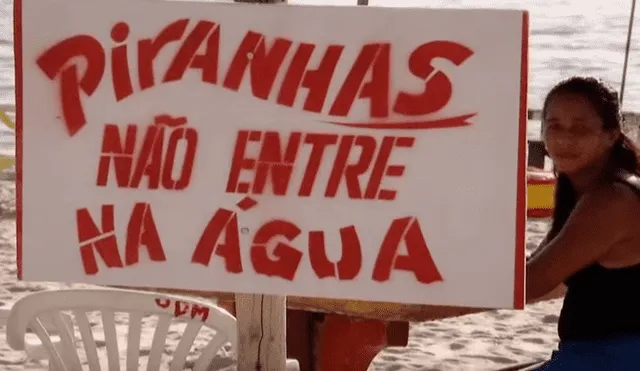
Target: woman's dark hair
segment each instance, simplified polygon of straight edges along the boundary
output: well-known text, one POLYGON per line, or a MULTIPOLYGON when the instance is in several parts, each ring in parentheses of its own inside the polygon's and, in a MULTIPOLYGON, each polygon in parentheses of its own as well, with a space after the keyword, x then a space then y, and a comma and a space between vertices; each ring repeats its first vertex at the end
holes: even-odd
MULTIPOLYGON (((592 77, 573 77, 556 84, 547 95, 543 104, 542 119, 544 121, 549 103, 553 97, 559 94, 573 94, 581 96, 587 100, 595 110, 603 123, 603 130, 618 130, 622 132, 622 116, 617 92, 601 81, 592 77)), ((557 235, 566 222, 577 201, 577 195, 568 177, 561 173, 556 173, 557 179, 555 194, 555 204, 552 226, 547 240, 557 235)), ((640 175, 640 153, 634 143, 625 135, 621 133, 620 137, 613 147, 611 152, 612 164, 617 169, 640 175)))

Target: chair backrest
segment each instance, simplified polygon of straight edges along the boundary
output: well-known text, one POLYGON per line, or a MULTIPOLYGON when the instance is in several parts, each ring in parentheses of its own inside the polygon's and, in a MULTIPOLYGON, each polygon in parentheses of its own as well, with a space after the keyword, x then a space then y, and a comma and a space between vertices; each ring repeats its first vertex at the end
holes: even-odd
POLYGON ((50 355, 49 362, 56 371, 74 371, 83 369, 75 344, 75 334, 70 332, 63 318, 61 311, 68 311, 72 312, 84 345, 87 363, 91 371, 101 371, 96 342, 86 313, 96 311, 101 312, 109 371, 120 371, 120 356, 117 339, 115 313, 129 313, 126 354, 126 370, 138 370, 140 354, 140 342, 143 318, 148 315, 156 315, 158 320, 154 333, 148 359, 147 371, 159 371, 169 327, 174 318, 187 323, 176 348, 170 366, 170 371, 183 370, 190 350, 203 325, 216 331, 193 365, 193 371, 205 371, 215 356, 225 343, 231 343, 232 349, 237 350, 237 328, 236 319, 223 309, 205 302, 171 295, 115 289, 91 289, 47 291, 32 294, 22 298, 13 305, 7 324, 7 341, 11 348, 18 350, 25 350, 25 336, 28 329, 34 331, 50 355), (62 354, 55 349, 41 320, 45 316, 52 316, 62 343, 62 354))

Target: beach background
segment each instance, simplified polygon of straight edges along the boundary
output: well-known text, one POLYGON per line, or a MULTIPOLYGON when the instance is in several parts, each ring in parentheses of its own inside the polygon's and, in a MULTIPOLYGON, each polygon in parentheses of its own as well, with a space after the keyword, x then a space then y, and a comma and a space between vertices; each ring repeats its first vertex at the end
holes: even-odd
MULTIPOLYGON (((370 6, 419 6, 453 8, 500 8, 527 9, 530 13, 531 34, 530 39, 529 108, 539 109, 546 91, 559 80, 576 74, 599 76, 618 89, 621 81, 631 0, 384 0, 370 0, 370 6)), ((499 310, 439 321, 412 324, 408 346, 404 348, 391 348, 380 354, 369 369, 377 371, 435 371, 440 370, 463 371, 497 370, 518 363, 546 358, 557 344, 556 327, 561 301, 555 300, 530 306, 524 311, 499 310)), ((62 283, 33 283, 16 281, 15 244, 15 183, 4 180, 0 182, 0 306, 10 307, 18 298, 31 292, 81 286, 62 283)), ((12 18, 12 0, 0 0, 0 107, 13 117, 15 99, 12 18)), ((623 109, 627 111, 640 112, 640 23, 633 35, 623 109)), ((13 351, 8 347, 4 335, 4 328, 0 326, 0 370, 34 370, 44 368, 41 363, 28 361, 22 352, 13 351)), ((532 251, 542 239, 548 227, 548 220, 528 220, 527 227, 527 250, 532 251)), ((4 127, 0 127, 0 153, 10 154, 14 152, 14 133, 4 127)), ((320 4, 355 5, 356 0, 289 0, 295 4, 320 4)), ((228 349, 221 351, 212 369, 232 369, 228 349)), ((184 326, 177 324, 171 328, 166 353, 175 347, 184 326)), ((146 320, 142 350, 152 334, 153 323, 146 320)), ((531 122, 528 131, 529 138, 539 137, 539 123, 531 122)), ((126 337, 126 319, 119 319, 118 324, 119 333, 124 343, 126 337)), ((96 316, 91 322, 98 330, 101 324, 96 316)), ((5 174, 4 179, 10 179, 12 174, 5 174)))

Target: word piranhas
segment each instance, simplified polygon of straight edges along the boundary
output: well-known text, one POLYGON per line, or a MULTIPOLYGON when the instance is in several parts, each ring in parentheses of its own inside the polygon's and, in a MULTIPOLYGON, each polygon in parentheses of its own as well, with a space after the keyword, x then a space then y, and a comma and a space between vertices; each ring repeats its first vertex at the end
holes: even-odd
MULTIPOLYGON (((111 30, 111 38, 117 45, 107 50, 97 38, 86 34, 71 36, 46 49, 37 59, 37 64, 50 80, 59 80, 62 114, 69 135, 73 135, 87 123, 83 103, 84 96, 91 97, 102 84, 104 76, 111 76, 111 88, 116 101, 121 101, 139 91, 150 89, 160 83, 168 83, 183 79, 188 69, 199 70, 202 83, 219 86, 232 91, 240 91, 247 74, 251 96, 293 108, 301 87, 308 90, 301 109, 308 112, 325 114, 335 118, 346 118, 357 100, 366 98, 369 102, 369 116, 373 119, 386 119, 393 113, 411 118, 436 112, 446 106, 452 96, 452 83, 445 73, 433 67, 432 60, 442 57, 458 67, 474 54, 467 46, 451 41, 437 40, 418 45, 409 55, 406 61, 408 70, 424 86, 416 91, 412 89, 402 90, 393 88, 391 70, 392 45, 388 42, 377 42, 363 45, 352 59, 343 56, 346 46, 341 44, 320 45, 296 41, 282 37, 268 37, 258 32, 248 31, 237 45, 228 65, 220 66, 220 52, 222 29, 220 23, 204 20, 179 19, 162 28, 156 35, 130 40, 130 26, 124 22, 116 23, 111 30), (158 66, 157 55, 168 53, 165 48, 172 48, 176 51, 167 66, 158 66), (321 59, 316 66, 309 66, 312 56, 321 59), (132 68, 137 71, 138 81, 134 82, 131 77, 132 68), (343 79, 341 74, 333 74, 338 70, 349 71, 343 79), (336 91, 335 96, 328 99, 328 91, 336 91), (129 60, 131 54, 137 56, 135 61, 129 60), (128 50, 133 46, 138 50, 132 53, 128 50), (154 71, 165 71, 156 77, 154 71)), ((359 123, 358 127, 389 128, 385 125, 359 123)), ((417 123, 407 124, 405 128, 422 128, 417 123)), ((448 126, 440 122, 437 127, 448 126)))
MULTIPOLYGON (((266 222, 253 233, 250 254, 252 268, 255 274, 278 277, 292 281, 298 271, 304 252, 308 252, 312 269, 318 278, 336 277, 340 280, 354 280, 360 275, 362 267, 362 249, 358 232, 353 225, 344 227, 339 230, 342 248, 342 258, 337 262, 333 262, 328 258, 324 241, 325 231, 315 230, 307 232, 307 245, 303 249, 298 242, 303 232, 294 222, 282 219, 273 219, 266 222), (268 248, 274 244, 273 257, 268 254, 268 248)), ((136 203, 130 216, 126 232, 125 259, 123 263, 115 233, 114 205, 102 205, 99 227, 86 208, 77 210, 77 228, 82 261, 86 275, 96 275, 99 269, 96 252, 107 267, 111 268, 135 265, 139 262, 139 250, 144 247, 147 251, 151 261, 158 262, 166 261, 164 250, 153 216, 150 205, 146 203, 136 203)), ((417 218, 409 217, 393 219, 378 249, 377 257, 371 273, 371 279, 380 282, 388 281, 393 270, 413 271, 417 281, 426 284, 443 280, 432 258, 417 218), (400 255, 400 248, 404 245, 408 255, 400 255)), ((220 208, 213 215, 202 234, 192 254, 192 263, 208 266, 214 254, 222 258, 227 272, 237 274, 245 272, 240 252, 240 231, 236 212, 220 208)), ((246 197, 236 205, 245 211, 257 206, 257 201, 246 197)))

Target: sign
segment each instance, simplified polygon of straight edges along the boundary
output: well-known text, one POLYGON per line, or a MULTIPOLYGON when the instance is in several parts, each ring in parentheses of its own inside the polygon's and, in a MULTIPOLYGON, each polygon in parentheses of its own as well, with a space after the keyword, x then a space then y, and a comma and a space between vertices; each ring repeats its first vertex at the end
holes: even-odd
POLYGON ((22 279, 352 299, 389 302, 511 308, 524 306, 524 266, 527 14, 519 11, 455 10, 296 6, 256 6, 186 2, 154 2, 58 0, 16 0, 16 61, 18 73, 19 268, 22 279))

